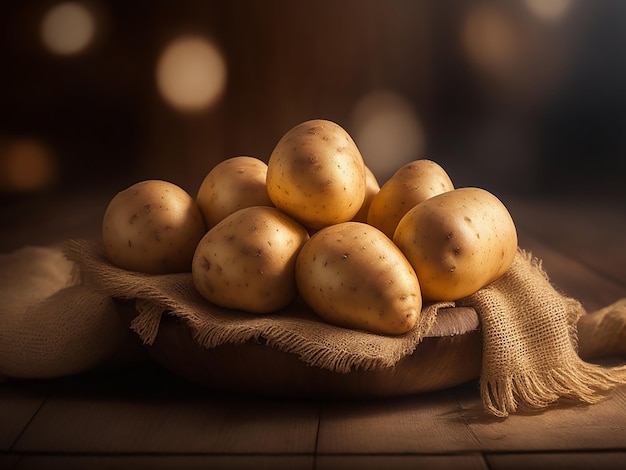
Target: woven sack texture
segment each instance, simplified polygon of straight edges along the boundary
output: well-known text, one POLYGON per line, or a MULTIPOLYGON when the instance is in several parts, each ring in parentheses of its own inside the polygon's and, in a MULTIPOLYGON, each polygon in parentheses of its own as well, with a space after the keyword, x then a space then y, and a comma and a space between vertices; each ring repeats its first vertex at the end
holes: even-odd
POLYGON ((16 378, 48 378, 70 375, 90 370, 117 354, 122 343, 128 340, 128 329, 117 313, 111 297, 98 290, 89 288, 81 282, 80 272, 73 263, 68 260, 60 247, 44 247, 26 246, 9 253, 0 255, 0 298, 2 302, 0 309, 0 376, 16 378))

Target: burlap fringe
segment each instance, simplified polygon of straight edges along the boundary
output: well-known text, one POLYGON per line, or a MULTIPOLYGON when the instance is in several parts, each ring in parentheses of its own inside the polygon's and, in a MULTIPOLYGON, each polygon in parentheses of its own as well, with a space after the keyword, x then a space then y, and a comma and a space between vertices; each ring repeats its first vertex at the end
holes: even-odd
MULTIPOLYGON (((412 353, 421 341, 428 333, 435 323, 438 309, 450 306, 447 302, 430 305, 422 310, 418 324, 411 333, 406 335, 406 341, 397 341, 396 348, 383 351, 375 351, 379 354, 367 354, 366 350, 361 349, 339 348, 329 340, 314 340, 309 336, 304 337, 296 332, 288 330, 279 324, 264 327, 261 333, 258 328, 253 328, 227 332, 203 322, 191 323, 194 334, 194 339, 203 346, 208 348, 227 343, 240 343, 250 340, 258 340, 262 338, 268 346, 276 348, 282 352, 295 354, 308 365, 330 370, 339 373, 348 373, 354 370, 371 370, 392 367, 402 358, 412 353)), ((329 332, 336 331, 336 327, 329 325, 324 325, 329 332)), ((319 320, 312 320, 315 326, 319 328, 319 320)))
MULTIPOLYGON (((569 336, 572 344, 571 356, 562 367, 549 370, 524 371, 524 373, 503 374, 495 377, 488 377, 481 373, 480 380, 480 393, 485 411, 497 417, 504 418, 518 410, 534 411, 554 405, 561 399, 569 399, 587 404, 597 403, 605 399, 605 395, 599 394, 620 385, 626 384, 626 365, 618 367, 610 368, 585 362, 575 353, 578 348, 577 322, 581 316, 587 314, 583 306, 578 300, 570 298, 561 293, 566 308, 569 336)), ((520 249, 519 251, 525 262, 529 263, 534 272, 556 290, 543 268, 541 260, 535 257, 531 253, 520 249)), ((611 313, 619 317, 622 313, 626 319, 626 299, 622 299, 596 313, 611 313)), ((626 324, 620 324, 620 328, 626 328, 626 324)))
POLYGON ((598 403, 607 397, 597 392, 607 391, 618 385, 626 384, 626 366, 614 368, 606 368, 580 361, 580 363, 561 369, 555 369, 547 373, 528 373, 488 379, 481 377, 480 384, 480 392, 485 411, 497 417, 503 418, 519 410, 526 411, 535 411, 555 404, 563 398, 589 404, 598 403))
POLYGON ((143 299, 139 299, 135 301, 135 307, 138 313, 138 314, 131 322, 130 327, 142 340, 144 344, 152 345, 156 339, 164 309, 160 306, 143 299))
MULTIPOLYGON (((226 343, 239 344, 249 341, 263 341, 267 346, 275 348, 282 352, 295 354, 307 364, 340 373, 348 373, 354 370, 374 370, 380 368, 393 367, 402 357, 411 354, 436 322, 437 309, 452 306, 445 303, 431 305, 423 310, 418 326, 411 333, 412 341, 407 341, 405 347, 377 354, 367 355, 364 351, 345 348, 340 349, 324 341, 312 341, 311 337, 305 337, 278 324, 274 326, 266 325, 262 328, 252 325, 248 327, 240 325, 236 330, 215 325, 187 312, 179 312, 175 309, 170 313, 185 319, 191 328, 194 341, 206 348, 212 348, 226 343)), ((147 345, 152 345, 156 339, 162 316, 165 312, 165 308, 144 299, 136 300, 137 316, 131 321, 131 327, 147 345)), ((317 320, 314 326, 319 327, 317 320)), ((329 325, 328 329, 335 328, 329 325)))
MULTIPOLYGON (((228 343, 241 343, 252 340, 256 341, 263 340, 267 346, 275 348, 282 352, 296 354, 305 364, 341 373, 348 373, 354 370, 373 370, 381 368, 393 367, 402 357, 411 354, 430 330, 435 322, 438 309, 450 306, 442 303, 430 305, 422 311, 419 323, 403 343, 397 342, 396 346, 403 344, 404 346, 368 354, 366 350, 361 349, 339 348, 328 338, 313 339, 310 335, 303 336, 292 329, 286 329, 281 323, 268 324, 261 329, 255 326, 248 327, 240 326, 235 330, 225 329, 203 321, 196 317, 187 317, 193 332, 194 340, 204 347, 209 348, 228 343)), ((320 328, 319 320, 296 319, 306 329, 306 322, 311 322, 313 327, 320 328)), ((331 325, 323 325, 331 333, 338 330, 331 325)))

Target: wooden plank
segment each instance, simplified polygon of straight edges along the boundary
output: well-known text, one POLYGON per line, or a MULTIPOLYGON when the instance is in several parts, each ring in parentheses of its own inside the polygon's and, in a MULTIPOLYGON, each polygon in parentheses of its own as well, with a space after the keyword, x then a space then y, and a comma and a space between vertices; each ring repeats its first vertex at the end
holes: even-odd
POLYGON ((624 271, 626 264, 626 245, 623 234, 626 233, 626 207, 617 201, 599 201, 591 199, 569 200, 551 199, 553 200, 516 200, 507 204, 520 230, 541 240, 566 256, 574 259, 613 280, 626 286, 626 275, 624 271))
POLYGON ((476 453, 468 454, 432 455, 334 455, 321 455, 316 458, 316 470, 341 470, 348 469, 371 470, 378 470, 382 468, 386 470, 410 470, 422 468, 432 470, 485 470, 489 468, 481 454, 476 453))
POLYGON ((209 393, 204 389, 182 381, 168 374, 153 379, 145 373, 135 378, 131 374, 89 380, 84 377, 62 382, 57 393, 48 400, 12 448, 17 452, 125 453, 188 453, 289 454, 314 453, 319 411, 315 404, 248 397, 232 397, 209 393))
POLYGON ((478 443, 480 449, 487 452, 519 452, 593 450, 605 450, 626 449, 626 385, 617 389, 604 401, 588 406, 564 403, 547 409, 543 412, 514 414, 503 420, 486 416, 479 401, 475 394, 459 394, 459 402, 469 426, 478 443))
POLYGON ((313 452, 315 441, 316 413, 311 413, 309 406, 263 402, 225 402, 217 400, 185 399, 143 402, 135 400, 99 398, 95 401, 81 397, 59 397, 45 406, 14 447, 19 452, 43 451, 48 452, 104 452, 197 453, 290 453, 313 452))
POLYGON ((117 469, 148 470, 182 469, 191 470, 219 469, 224 470, 264 469, 271 470, 314 470, 314 457, 307 455, 288 455, 284 456, 252 455, 248 456, 230 455, 221 456, 189 455, 136 456, 118 455, 25 455, 12 470, 56 470, 60 469, 69 470, 113 470, 117 469))
MULTIPOLYGON (((321 454, 376 454, 437 453, 470 452, 479 449, 478 443, 465 422, 458 406, 453 388, 436 392, 421 394, 416 396, 372 401, 340 401, 326 403, 322 408, 321 413, 317 452, 321 454)), ((469 385, 474 391, 476 385, 469 385)))
POLYGON ((0 454, 0 469, 8 470, 12 470, 16 468, 21 457, 16 454, 0 454))
POLYGON ((607 451, 605 452, 578 452, 556 453, 527 453, 487 454, 486 459, 489 464, 489 468, 493 470, 557 469, 580 470, 622 470, 626 468, 626 452, 622 451, 607 451))
MULTIPOLYGON (((558 290, 571 297, 578 299, 589 312, 602 308, 626 296, 626 279, 621 283, 607 277, 589 268, 570 256, 561 253, 551 246, 524 232, 520 232, 519 240, 521 248, 526 249, 542 261, 542 266, 553 284, 558 290)), ((626 276, 626 272, 622 275, 626 276)))
POLYGON ((8 381, 0 384, 0 451, 9 451, 20 435, 41 406, 45 400, 48 394, 46 390, 30 387, 19 382, 14 382, 8 381))

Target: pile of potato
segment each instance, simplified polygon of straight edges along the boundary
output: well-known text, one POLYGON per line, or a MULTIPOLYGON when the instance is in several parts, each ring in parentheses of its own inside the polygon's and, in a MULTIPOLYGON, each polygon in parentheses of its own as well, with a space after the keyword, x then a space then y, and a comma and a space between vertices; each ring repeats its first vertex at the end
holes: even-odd
POLYGON ((275 147, 267 162, 248 156, 233 157, 216 165, 203 180, 195 199, 177 185, 159 180, 142 181, 117 194, 111 201, 103 217, 103 238, 105 253, 111 263, 128 270, 157 274, 191 271, 193 282, 200 294, 215 305, 264 315, 286 307, 298 294, 321 319, 336 325, 396 336, 412 330, 419 317, 423 301, 455 300, 468 296, 501 276, 509 267, 517 251, 517 231, 508 210, 499 199, 486 190, 472 187, 455 188, 447 173, 437 163, 423 158, 402 166, 381 188, 350 136, 341 126, 327 120, 312 120, 301 123, 286 133, 275 147))

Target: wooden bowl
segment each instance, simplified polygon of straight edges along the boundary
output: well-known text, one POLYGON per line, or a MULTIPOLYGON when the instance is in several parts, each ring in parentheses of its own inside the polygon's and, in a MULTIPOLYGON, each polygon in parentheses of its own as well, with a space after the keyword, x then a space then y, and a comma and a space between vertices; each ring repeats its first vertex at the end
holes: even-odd
MULTIPOLYGON (((190 327, 181 320, 171 315, 163 315, 155 343, 145 348, 152 358, 175 374, 213 390, 274 396, 320 398, 357 398, 398 396, 426 392, 455 386, 477 378, 480 374, 482 357, 482 338, 476 313, 473 308, 449 308, 440 310, 436 323, 429 335, 422 340, 413 353, 403 358, 394 367, 371 370, 355 370, 348 373, 340 373, 308 365, 293 354, 284 352, 264 344, 262 340, 237 344, 225 344, 212 348, 204 348, 193 339, 190 327)), ((135 310, 127 305, 121 307, 125 315, 137 315, 135 310)))

